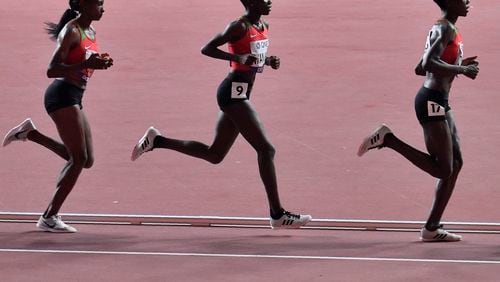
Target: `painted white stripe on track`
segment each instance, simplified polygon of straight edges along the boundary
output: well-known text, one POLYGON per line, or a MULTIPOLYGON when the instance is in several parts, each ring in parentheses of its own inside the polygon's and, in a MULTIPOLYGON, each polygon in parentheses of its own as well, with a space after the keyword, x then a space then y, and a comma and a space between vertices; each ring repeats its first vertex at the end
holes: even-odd
POLYGON ((496 260, 471 260, 449 259, 423 259, 401 258, 387 258, 365 257, 346 257, 324 256, 305 256, 283 255, 268 255, 246 254, 227 254, 205 253, 182 253, 160 252, 138 252, 116 251, 91 251, 69 250, 47 250, 25 249, 0 249, 0 252, 11 253, 30 253, 53 254, 70 254, 93 255, 115 255, 138 256, 167 256, 190 257, 206 257, 229 258, 256 258, 279 259, 306 260, 323 260, 356 261, 383 262, 402 262, 425 263, 441 263, 476 264, 500 264, 500 261, 496 260))

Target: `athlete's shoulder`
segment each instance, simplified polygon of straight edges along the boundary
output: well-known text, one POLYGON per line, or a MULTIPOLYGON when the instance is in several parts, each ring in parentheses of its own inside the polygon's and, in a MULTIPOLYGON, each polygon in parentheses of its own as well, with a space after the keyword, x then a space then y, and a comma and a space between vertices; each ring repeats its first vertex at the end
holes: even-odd
POLYGON ((241 17, 233 22, 243 31, 247 31, 252 25, 250 21, 245 17, 241 17))
POLYGON ((455 34, 455 30, 456 30, 453 24, 447 20, 445 19, 441 19, 437 21, 436 22, 433 27, 433 30, 439 31, 440 35, 445 38, 449 38, 454 36, 455 34))
POLYGON ((69 32, 79 33, 80 28, 79 27, 78 23, 77 23, 76 19, 72 19, 74 20, 70 20, 65 26, 69 32))
POLYGON ((227 34, 231 37, 231 41, 236 41, 241 38, 244 37, 247 32, 248 28, 248 23, 247 25, 246 21, 242 18, 235 20, 228 25, 225 33, 227 34))
POLYGON ((80 34, 80 33, 78 25, 75 20, 71 20, 64 26, 59 35, 60 38, 63 38, 73 36, 73 37, 81 35, 80 34))

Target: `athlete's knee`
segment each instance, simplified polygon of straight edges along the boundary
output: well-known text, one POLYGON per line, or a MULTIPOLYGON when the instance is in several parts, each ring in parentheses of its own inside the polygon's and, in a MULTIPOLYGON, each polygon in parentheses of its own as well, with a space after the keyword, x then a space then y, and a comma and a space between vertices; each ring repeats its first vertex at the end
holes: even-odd
POLYGON ((454 169, 453 167, 453 163, 446 163, 448 164, 443 164, 439 169, 438 173, 435 176, 440 179, 447 179, 451 177, 453 173, 454 169))
POLYGON ((205 159, 212 164, 217 164, 221 163, 224 159, 227 153, 228 152, 219 152, 212 148, 209 148, 208 150, 208 154, 207 154, 205 159))
POLYGON ((85 163, 83 167, 86 169, 88 169, 92 167, 94 163, 94 159, 93 156, 87 156, 86 162, 85 163))
POLYGON ((459 158, 454 159, 453 164, 453 169, 454 173, 458 173, 461 169, 463 166, 463 159, 461 157, 457 157, 459 158))
POLYGON ((217 164, 221 163, 224 159, 225 157, 225 155, 215 154, 211 154, 207 160, 209 162, 212 164, 217 164))
POLYGON ((87 153, 88 152, 81 150, 83 151, 72 152, 70 162, 71 160, 72 165, 83 168, 86 166, 89 159, 87 153))
POLYGON ((266 144, 266 145, 256 149, 259 156, 267 157, 273 159, 276 153, 276 150, 272 144, 266 144))

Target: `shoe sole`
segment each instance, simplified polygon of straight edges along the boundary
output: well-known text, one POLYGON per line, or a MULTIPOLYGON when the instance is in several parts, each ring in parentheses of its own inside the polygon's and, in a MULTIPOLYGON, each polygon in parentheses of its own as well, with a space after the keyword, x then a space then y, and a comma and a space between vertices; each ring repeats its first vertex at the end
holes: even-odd
POLYGON ((357 155, 360 157, 362 156, 369 150, 368 147, 369 146, 368 143, 371 138, 371 134, 370 137, 366 137, 363 141, 359 148, 358 149, 357 155))
POLYGON ((451 240, 435 239, 427 239, 420 237, 422 238, 420 238, 422 242, 457 242, 463 240, 460 238, 461 239, 451 240))
POLYGON ((76 233, 77 231, 78 230, 73 231, 67 230, 54 229, 49 227, 37 224, 36 227, 46 232, 57 233, 76 233))
POLYGON ((274 229, 299 229, 299 228, 304 226, 308 224, 312 219, 312 218, 308 220, 303 223, 304 224, 298 225, 286 225, 276 226, 276 227, 271 225, 271 228, 274 229))
POLYGON ((286 229, 301 229, 299 228, 306 225, 304 224, 305 225, 295 226, 283 226, 275 227, 271 226, 271 227, 273 230, 286 229))

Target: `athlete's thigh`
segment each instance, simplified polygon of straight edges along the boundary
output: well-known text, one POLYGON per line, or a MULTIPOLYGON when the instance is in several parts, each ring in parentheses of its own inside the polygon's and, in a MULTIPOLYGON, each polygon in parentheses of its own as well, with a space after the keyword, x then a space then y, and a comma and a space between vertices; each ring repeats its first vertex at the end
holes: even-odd
POLYGON ((59 134, 62 141, 73 158, 77 154, 86 153, 86 145, 84 123, 84 119, 79 108, 76 104, 75 106, 66 107, 55 111, 49 114, 55 123, 59 134))
POLYGON ((209 149, 222 156, 225 156, 234 143, 239 133, 238 129, 231 119, 228 115, 221 111, 220 111, 216 125, 215 132, 215 136, 212 144, 209 149))
POLYGON ((256 149, 265 149, 270 147, 271 143, 266 134, 262 123, 259 118, 257 113, 249 101, 247 100, 231 105, 224 109, 225 113, 228 114, 237 127, 239 131, 246 140, 256 149))
POLYGON ((432 122, 427 122, 422 125, 424 132, 424 137, 426 146, 428 151, 430 155, 434 156, 441 165, 451 165, 453 158, 453 147, 450 129, 448 125, 447 121, 430 121, 432 122))

